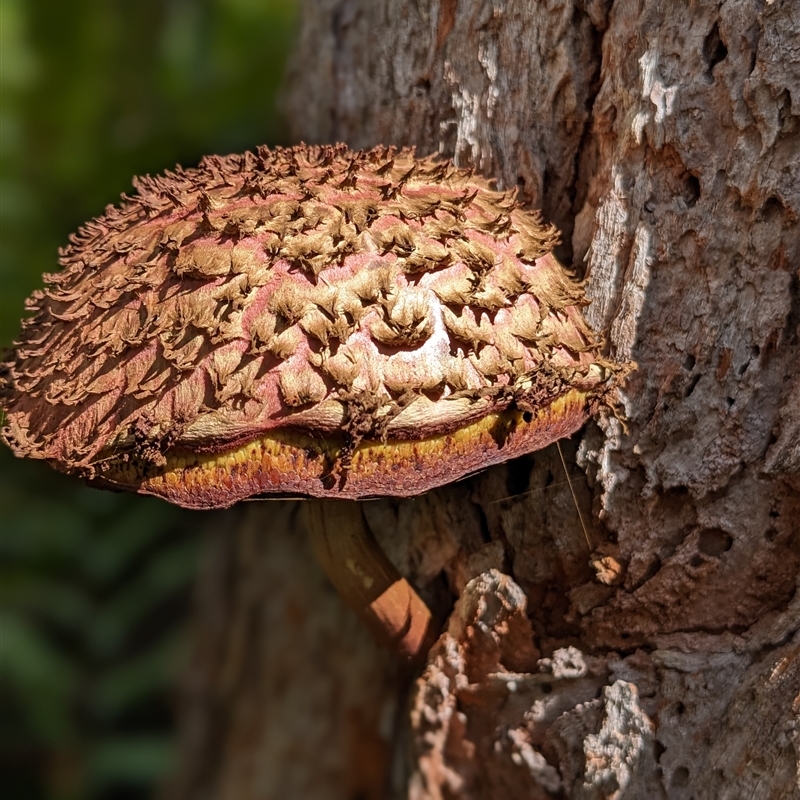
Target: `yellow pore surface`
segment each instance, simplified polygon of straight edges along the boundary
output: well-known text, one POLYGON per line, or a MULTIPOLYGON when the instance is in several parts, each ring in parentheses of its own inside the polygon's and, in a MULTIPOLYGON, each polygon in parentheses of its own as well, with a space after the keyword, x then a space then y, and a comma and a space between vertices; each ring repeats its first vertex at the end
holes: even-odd
MULTIPOLYGON (((568 432, 559 433, 559 423, 571 420, 586 406, 585 393, 571 390, 534 413, 521 411, 515 408, 490 413, 454 431, 417 440, 361 441, 354 451, 347 474, 347 482, 357 494, 363 485, 365 494, 392 493, 390 482, 406 483, 406 475, 414 473, 414 482, 424 484, 429 473, 432 486, 446 482, 435 477, 449 475, 448 480, 454 480, 482 466, 474 458, 486 454, 486 465, 506 459, 497 455, 506 447, 509 458, 534 449, 544 446, 568 432)), ((166 495, 176 492, 183 496, 201 495, 212 487, 231 486, 260 474, 272 492, 327 494, 318 489, 319 480, 330 473, 342 451, 342 440, 313 437, 295 429, 278 429, 250 442, 217 454, 168 454, 166 464, 154 475, 144 476, 142 465, 132 462, 115 467, 105 476, 110 482, 129 487, 140 487, 149 492, 166 495)))

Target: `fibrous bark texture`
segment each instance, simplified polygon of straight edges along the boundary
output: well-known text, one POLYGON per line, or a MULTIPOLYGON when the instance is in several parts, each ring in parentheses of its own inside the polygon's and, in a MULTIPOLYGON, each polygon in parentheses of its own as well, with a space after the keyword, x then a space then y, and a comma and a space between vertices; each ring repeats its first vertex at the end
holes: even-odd
MULTIPOLYGON (((550 448, 417 499, 368 504, 365 515, 389 555, 441 615, 443 633, 405 701, 397 678, 308 566, 303 621, 275 610, 297 588, 298 572, 280 571, 251 590, 280 638, 295 643, 229 691, 233 705, 274 690, 274 670, 286 669, 288 692, 340 686, 343 704, 297 707, 296 727, 278 725, 264 700, 248 721, 209 722, 208 709, 220 678, 198 663, 207 689, 185 707, 214 732, 186 749, 184 797, 278 798, 265 777, 274 769, 287 781, 303 779, 306 798, 411 797, 415 800, 562 797, 591 798, 786 798, 800 796, 800 22, 794 0, 662 3, 658 0, 578 2, 319 0, 308 3, 285 103, 298 139, 366 147, 378 144, 416 145, 421 155, 440 152, 519 191, 565 234, 561 255, 587 277, 590 322, 607 336, 610 355, 639 363, 620 396, 628 426, 605 417, 562 446, 590 543, 586 542, 557 451, 550 448), (364 721, 364 740, 387 753, 374 783, 357 795, 344 766, 356 757, 333 730, 355 708, 364 721), (320 620, 336 618, 352 638, 349 645, 318 643, 320 620), (262 776, 245 792, 235 776, 247 765, 262 776), (198 766, 211 751, 225 754, 201 781, 198 766), (323 771, 314 760, 316 751, 340 766, 323 771), (294 748, 295 760, 268 755, 294 748)), ((272 531, 261 547, 293 552, 306 546, 272 531)), ((272 506, 248 514, 271 528, 272 506)), ((214 598, 219 587, 206 581, 200 595, 214 598)), ((264 648, 253 635, 244 648, 264 648)))

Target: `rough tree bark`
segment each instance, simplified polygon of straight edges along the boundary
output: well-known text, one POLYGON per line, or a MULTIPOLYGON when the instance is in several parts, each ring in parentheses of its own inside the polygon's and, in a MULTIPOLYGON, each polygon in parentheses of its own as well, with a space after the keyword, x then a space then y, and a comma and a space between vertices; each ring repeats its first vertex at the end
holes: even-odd
POLYGON ((390 556, 442 615, 443 632, 421 677, 403 676, 342 607, 312 562, 292 504, 253 504, 214 523, 237 532, 220 534, 199 587, 197 653, 183 704, 181 768, 168 794, 176 798, 415 798, 780 798, 800 796, 800 210, 800 21, 795 0, 662 3, 658 0, 415 0, 307 0, 286 101, 296 138, 312 142, 415 144, 421 154, 439 152, 513 187, 564 231, 560 256, 588 279, 591 323, 607 332, 610 352, 639 362, 622 396, 628 427, 604 418, 564 446, 592 544, 586 545, 556 449, 549 449, 413 501, 369 503, 366 514, 390 556))

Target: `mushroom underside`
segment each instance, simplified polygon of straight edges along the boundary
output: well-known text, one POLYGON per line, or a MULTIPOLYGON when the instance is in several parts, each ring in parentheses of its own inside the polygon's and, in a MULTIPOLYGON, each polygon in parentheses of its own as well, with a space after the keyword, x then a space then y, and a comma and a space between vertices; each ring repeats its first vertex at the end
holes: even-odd
POLYGON ((577 432, 587 419, 587 395, 572 389, 540 409, 525 411, 515 407, 494 411, 455 430, 414 440, 363 439, 356 444, 341 436, 315 436, 294 428, 273 429, 263 436, 223 452, 203 454, 168 451, 161 467, 129 456, 106 462, 90 483, 107 488, 126 489, 157 496, 184 507, 200 509, 227 507, 243 499, 264 496, 364 499, 381 496, 409 497, 460 479, 493 465, 542 448, 554 441, 577 432))

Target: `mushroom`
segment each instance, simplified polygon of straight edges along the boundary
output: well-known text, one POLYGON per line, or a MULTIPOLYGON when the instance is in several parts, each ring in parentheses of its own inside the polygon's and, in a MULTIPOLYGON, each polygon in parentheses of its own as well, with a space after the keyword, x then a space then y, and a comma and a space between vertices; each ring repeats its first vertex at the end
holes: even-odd
POLYGON ((580 314, 586 295, 551 254, 558 233, 521 207, 513 192, 496 191, 486 180, 436 158, 416 159, 412 150, 391 148, 354 152, 343 146, 302 146, 203 159, 198 167, 136 180, 136 193, 83 227, 61 254, 62 271, 45 277, 45 289, 32 295, 19 339, 3 366, 0 395, 7 423, 2 436, 17 455, 45 459, 58 469, 81 476, 96 486, 155 495, 188 508, 223 508, 246 498, 295 495, 310 498, 308 518, 315 552, 341 595, 397 653, 411 660, 424 652, 434 633, 428 608, 375 544, 356 499, 413 496, 571 435, 603 400, 626 368, 601 357, 601 343, 580 314))

